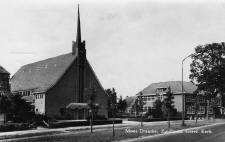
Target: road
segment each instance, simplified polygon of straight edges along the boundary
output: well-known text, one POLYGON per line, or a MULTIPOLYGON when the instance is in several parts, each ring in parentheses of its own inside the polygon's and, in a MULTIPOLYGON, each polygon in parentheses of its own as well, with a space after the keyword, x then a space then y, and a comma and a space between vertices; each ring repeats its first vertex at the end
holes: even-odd
POLYGON ((143 142, 225 142, 225 124, 221 124, 217 125, 204 127, 201 127, 197 129, 183 130, 185 131, 181 130, 173 133, 162 134, 157 136, 151 136, 143 138, 126 140, 126 142, 136 142, 134 141, 143 142))

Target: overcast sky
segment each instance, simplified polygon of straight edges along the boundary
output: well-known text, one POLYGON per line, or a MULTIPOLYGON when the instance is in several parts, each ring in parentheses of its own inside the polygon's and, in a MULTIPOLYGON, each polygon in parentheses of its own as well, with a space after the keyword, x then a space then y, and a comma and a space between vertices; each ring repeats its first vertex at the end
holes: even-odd
MULTIPOLYGON (((132 96, 150 84, 155 82, 172 81, 181 80, 181 62, 184 57, 194 52, 194 48, 198 45, 215 42, 221 42, 225 40, 225 3, 218 1, 214 2, 196 1, 175 1, 133 0, 115 0, 108 2, 97 0, 90 3, 86 0, 79 2, 80 6, 82 35, 82 39, 86 40, 87 57, 104 88, 115 88, 119 95, 128 96, 132 96)), ((72 49, 72 42, 76 37, 77 1, 73 0, 5 0, 0 2, 0 64, 9 71, 12 75, 23 65, 70 52, 72 49)), ((191 59, 187 59, 184 66, 184 79, 188 82, 189 67, 191 59)))

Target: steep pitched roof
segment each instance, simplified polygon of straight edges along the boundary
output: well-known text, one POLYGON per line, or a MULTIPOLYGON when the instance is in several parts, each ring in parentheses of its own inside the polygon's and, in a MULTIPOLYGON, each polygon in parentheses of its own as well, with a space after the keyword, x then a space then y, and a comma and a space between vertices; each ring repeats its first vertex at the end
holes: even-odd
POLYGON ((8 71, 1 66, 0 67, 0 73, 3 74, 1 73, 6 74, 10 74, 8 71))
POLYGON ((54 85, 61 77, 76 58, 76 56, 71 53, 67 54, 65 54, 37 62, 25 65, 20 68, 11 79, 11 87, 12 91, 29 90, 33 90, 39 92, 44 92, 46 91, 54 85))
MULTIPOLYGON (((169 82, 165 82, 153 83, 148 86, 149 87, 144 88, 141 92, 144 94, 154 94, 156 93, 156 89, 159 88, 166 88, 170 87, 172 92, 175 94, 178 94, 182 93, 182 81, 167 81, 169 82)), ((184 87, 184 92, 187 93, 193 93, 197 88, 193 83, 184 81, 183 83, 184 87)), ((138 95, 140 93, 139 91, 138 95)))

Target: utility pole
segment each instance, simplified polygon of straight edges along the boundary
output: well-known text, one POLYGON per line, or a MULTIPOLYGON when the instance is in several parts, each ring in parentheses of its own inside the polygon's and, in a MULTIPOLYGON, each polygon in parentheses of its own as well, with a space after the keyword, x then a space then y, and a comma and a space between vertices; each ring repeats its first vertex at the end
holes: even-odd
POLYGON ((183 64, 184 62, 187 58, 192 56, 194 54, 191 54, 189 55, 182 60, 182 126, 185 126, 185 121, 184 123, 185 115, 185 96, 184 91, 183 78, 183 64))

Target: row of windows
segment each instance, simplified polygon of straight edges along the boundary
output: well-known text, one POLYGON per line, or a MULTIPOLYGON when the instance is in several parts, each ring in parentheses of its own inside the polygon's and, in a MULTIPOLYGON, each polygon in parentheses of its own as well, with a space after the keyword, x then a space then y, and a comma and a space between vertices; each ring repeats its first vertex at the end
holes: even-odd
POLYGON ((19 95, 26 96, 30 96, 31 95, 31 91, 21 91, 20 90, 19 95))
POLYGON ((36 94, 35 97, 37 99, 43 99, 44 95, 45 94, 36 94))
MULTIPOLYGON (((192 96, 187 96, 186 98, 186 102, 196 102, 196 97, 192 96)), ((201 96, 201 97, 198 98, 200 103, 206 103, 206 99, 205 98, 201 96)), ((213 102, 217 103, 218 105, 219 101, 218 99, 211 98, 209 102, 213 102), (216 101, 217 101, 218 102, 216 102, 216 101)))
POLYGON ((143 101, 154 101, 155 97, 153 96, 144 96, 142 97, 143 101))
MULTIPOLYGON (((195 102, 196 101, 196 97, 190 96, 189 95, 186 99, 186 102, 195 102)), ((205 103, 205 99, 203 97, 199 97, 199 102, 201 103, 205 103)))
POLYGON ((161 96, 142 96, 142 100, 145 102, 149 102, 148 101, 152 102, 153 100, 153 102, 157 99, 163 100, 164 96, 163 98, 163 95, 159 95, 161 96))
POLYGON ((186 110, 187 112, 187 114, 195 114, 195 110, 194 106, 187 106, 186 110))
POLYGON ((144 112, 146 112, 151 109, 153 109, 153 107, 148 106, 144 106, 143 109, 144 112))
POLYGON ((205 107, 204 106, 200 106, 198 112, 198 114, 204 114, 205 112, 205 107))
MULTIPOLYGON (((195 114, 195 107, 193 106, 187 106, 186 110, 187 112, 187 114, 195 114)), ((205 114, 205 109, 206 111, 205 106, 200 106, 198 112, 198 114, 205 114)), ((211 108, 209 108, 209 112, 210 114, 213 113, 213 109, 211 108)))
POLYGON ((167 88, 157 88, 156 91, 158 93, 162 93, 167 91, 167 88))

